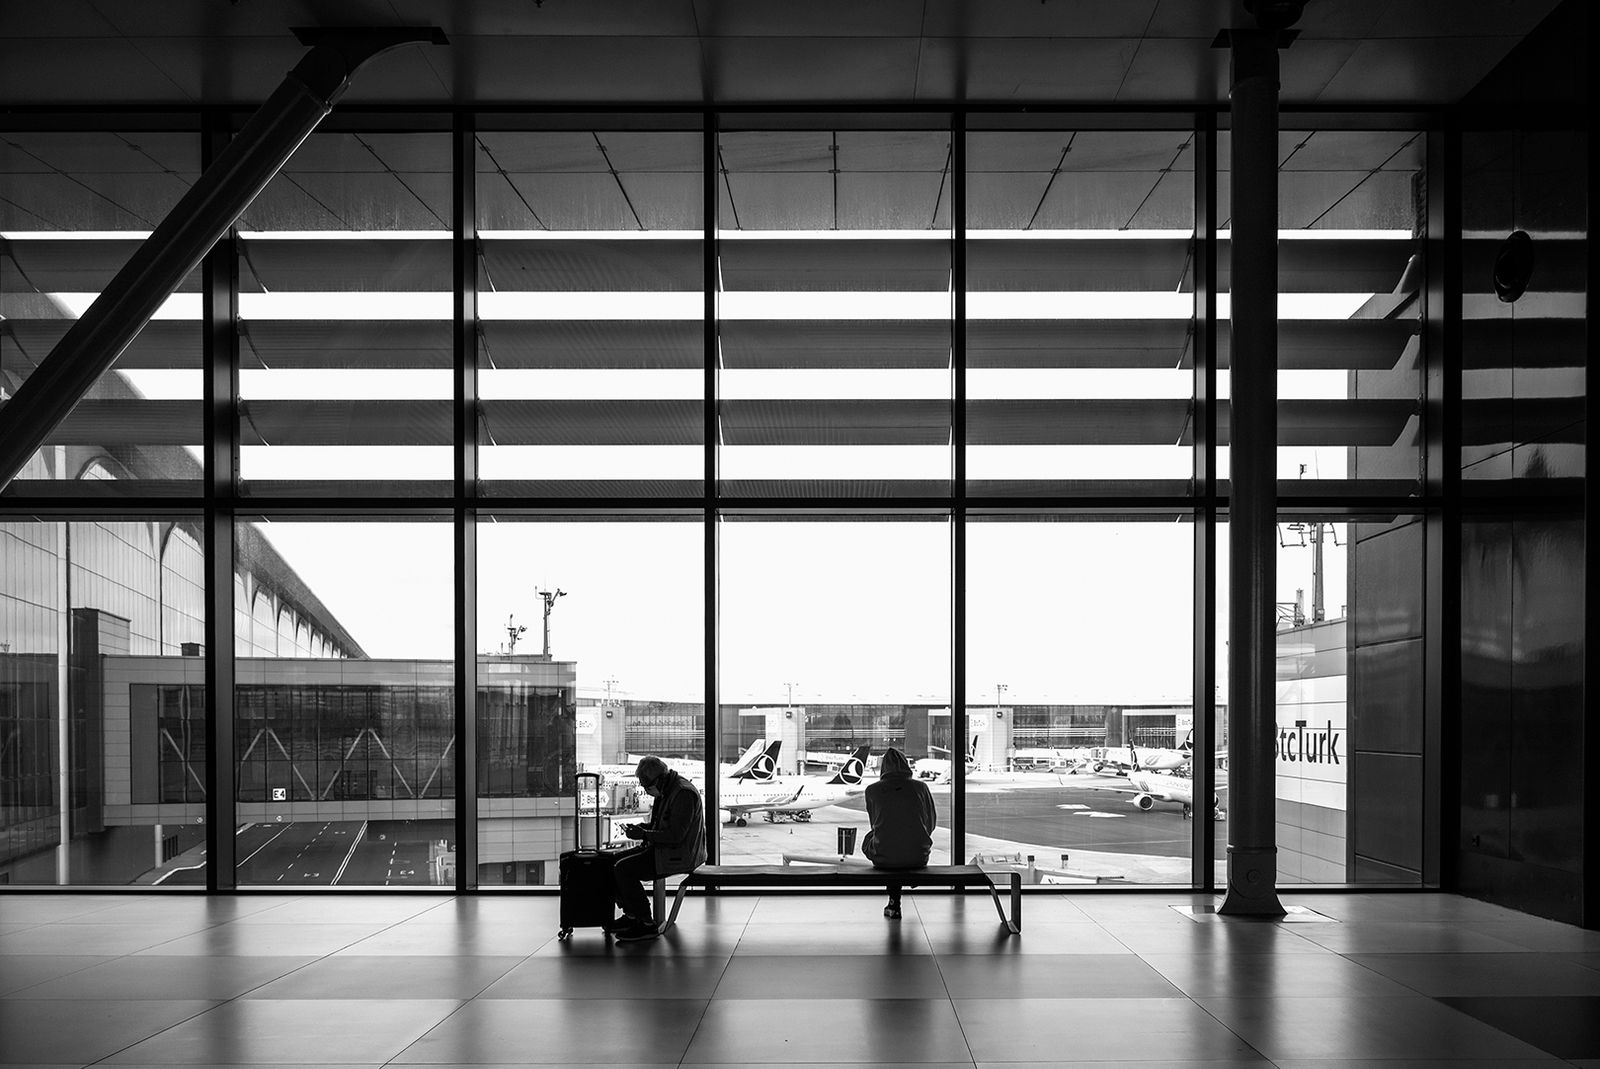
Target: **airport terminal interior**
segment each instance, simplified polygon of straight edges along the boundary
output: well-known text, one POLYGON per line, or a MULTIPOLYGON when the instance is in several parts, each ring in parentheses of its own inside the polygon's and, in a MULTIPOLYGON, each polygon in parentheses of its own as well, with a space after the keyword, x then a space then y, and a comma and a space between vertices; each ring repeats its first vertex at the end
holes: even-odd
POLYGON ((1034 0, 775 3, 716 0, 214 0, 145 4, 63 0, 0 11, 0 1065, 988 1065, 1600 1067, 1600 742, 1587 696, 1589 594, 1587 382, 1592 18, 1585 0, 1034 0), (562 855, 617 843, 652 810, 635 768, 653 754, 702 794, 713 885, 671 877, 676 923, 628 942, 562 918, 562 855), (937 811, 929 861, 976 885, 912 887, 893 918, 863 852, 869 788, 896 749, 937 811))

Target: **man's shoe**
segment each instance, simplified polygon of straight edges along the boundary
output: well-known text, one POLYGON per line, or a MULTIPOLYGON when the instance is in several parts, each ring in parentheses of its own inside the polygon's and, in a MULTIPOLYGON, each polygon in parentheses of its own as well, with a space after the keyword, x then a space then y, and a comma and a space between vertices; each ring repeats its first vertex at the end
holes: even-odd
POLYGON ((615 937, 618 942, 641 941, 655 938, 660 935, 659 928, 652 922, 636 921, 628 927, 616 933, 615 937))
POLYGON ((885 918, 892 919, 900 919, 902 915, 900 903, 896 902, 888 904, 884 907, 883 914, 885 918))
POLYGON ((622 914, 611 920, 606 922, 601 926, 604 931, 610 934, 615 934, 625 930, 637 924, 635 918, 622 914))

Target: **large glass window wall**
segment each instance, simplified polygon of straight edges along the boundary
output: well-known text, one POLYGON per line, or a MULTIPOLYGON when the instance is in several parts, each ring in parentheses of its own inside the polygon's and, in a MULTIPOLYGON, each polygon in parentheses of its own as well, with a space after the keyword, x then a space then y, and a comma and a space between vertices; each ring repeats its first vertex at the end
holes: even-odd
MULTIPOLYGON (((68 424, 0 498, 5 545, 0 684, 0 880, 29 885, 452 887, 547 884, 592 806, 573 797, 577 772, 602 772, 601 830, 642 811, 631 764, 656 752, 717 797, 711 848, 723 862, 837 856, 839 829, 867 829, 860 792, 892 745, 936 794, 935 859, 1023 869, 1030 883, 1210 885, 1221 878, 1226 835, 1227 138, 1191 116, 512 114, 347 117, 312 137, 237 224, 218 265, 237 276, 233 344, 203 321, 195 275, 68 424), (237 357, 237 453, 201 437, 203 352, 237 357), (232 587, 206 568, 208 510, 231 504, 199 480, 205 451, 251 512, 231 522, 232 587), (178 498, 181 519, 52 518, 39 498, 82 507, 107 495, 178 498), (235 829, 233 871, 217 872, 203 854, 209 824, 235 829), (1200 760, 1216 774, 1212 798, 1183 797, 1200 760), (213 760, 228 761, 228 797, 209 797, 213 760), (770 752, 778 788, 741 775, 770 752), (127 743, 88 709, 120 707, 127 743), (209 690, 206 660, 232 655, 231 669, 209 690), (1195 563, 1207 546, 1217 557, 1212 583, 1195 563)), ((1277 782, 1286 883, 1426 883, 1419 769, 1429 757, 1425 660, 1427 474, 1426 137, 1413 129, 1323 129, 1284 121, 1279 493, 1304 500, 1280 522, 1280 704, 1349 769, 1336 788, 1301 761, 1277 782)), ((187 130, 0 134, 0 400, 7 398, 197 172, 199 121, 187 130)))

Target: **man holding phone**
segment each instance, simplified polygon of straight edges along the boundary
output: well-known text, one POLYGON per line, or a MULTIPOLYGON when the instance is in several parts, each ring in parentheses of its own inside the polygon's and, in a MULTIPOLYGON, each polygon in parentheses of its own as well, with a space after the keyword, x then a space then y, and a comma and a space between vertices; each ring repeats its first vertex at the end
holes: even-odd
POLYGON ((635 769, 640 786, 653 800, 648 824, 626 824, 622 833, 641 844, 618 856, 614 866, 615 900, 622 914, 606 927, 620 942, 654 938, 658 933, 658 919, 652 918, 650 900, 643 884, 662 876, 690 872, 706 861, 705 829, 702 799, 696 787, 652 754, 641 759, 635 769))

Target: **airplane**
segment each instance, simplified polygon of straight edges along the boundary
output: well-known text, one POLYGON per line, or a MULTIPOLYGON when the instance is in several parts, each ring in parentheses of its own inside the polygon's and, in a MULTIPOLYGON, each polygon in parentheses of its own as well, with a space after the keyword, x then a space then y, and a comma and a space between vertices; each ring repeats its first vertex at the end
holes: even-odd
POLYGON ((813 809, 836 803, 864 792, 865 765, 870 753, 870 746, 862 745, 852 752, 832 777, 811 776, 799 777, 799 786, 793 799, 778 805, 749 808, 746 813, 763 812, 766 820, 775 823, 783 815, 800 822, 810 821, 813 809))
MULTIPOLYGON (((1085 789, 1134 794, 1130 802, 1144 813, 1150 811, 1157 801, 1176 803, 1182 807, 1182 815, 1186 820, 1192 815, 1194 800, 1193 780, 1188 776, 1152 771, 1135 770, 1128 773, 1128 786, 1110 784, 1092 785, 1085 789)), ((1227 784, 1225 775, 1218 775, 1215 794, 1212 799, 1212 816, 1214 820, 1224 819, 1224 807, 1227 784)))
POLYGON ((1192 758, 1192 744, 1187 740, 1180 748, 1147 748, 1140 752, 1131 742, 1127 747, 1128 755, 1126 759, 1114 753, 1111 747, 1099 748, 1091 756, 1088 762, 1090 769, 1097 773, 1109 768, 1117 774, 1145 771, 1169 772, 1185 768, 1192 758))
MULTIPOLYGON (((952 780, 951 760, 944 758, 935 758, 930 756, 915 760, 912 764, 913 774, 916 779, 936 784, 949 784, 952 780)), ((979 737, 975 734, 965 757, 966 768, 969 772, 976 767, 976 750, 979 737)), ((928 749, 948 753, 948 749, 930 744, 928 749)))
MULTIPOLYGON (((748 771, 764 754, 767 748, 766 739, 758 738, 730 765, 723 765, 720 771, 721 778, 728 778, 748 771)), ((643 756, 629 753, 629 764, 603 764, 583 769, 599 773, 607 781, 617 780, 631 782, 635 774, 638 760, 643 756)), ((679 759, 661 758, 668 768, 678 772, 692 782, 698 781, 704 770, 703 762, 692 759, 679 759)), ((776 775, 776 749, 774 749, 772 762, 766 774, 769 779, 776 775)))

